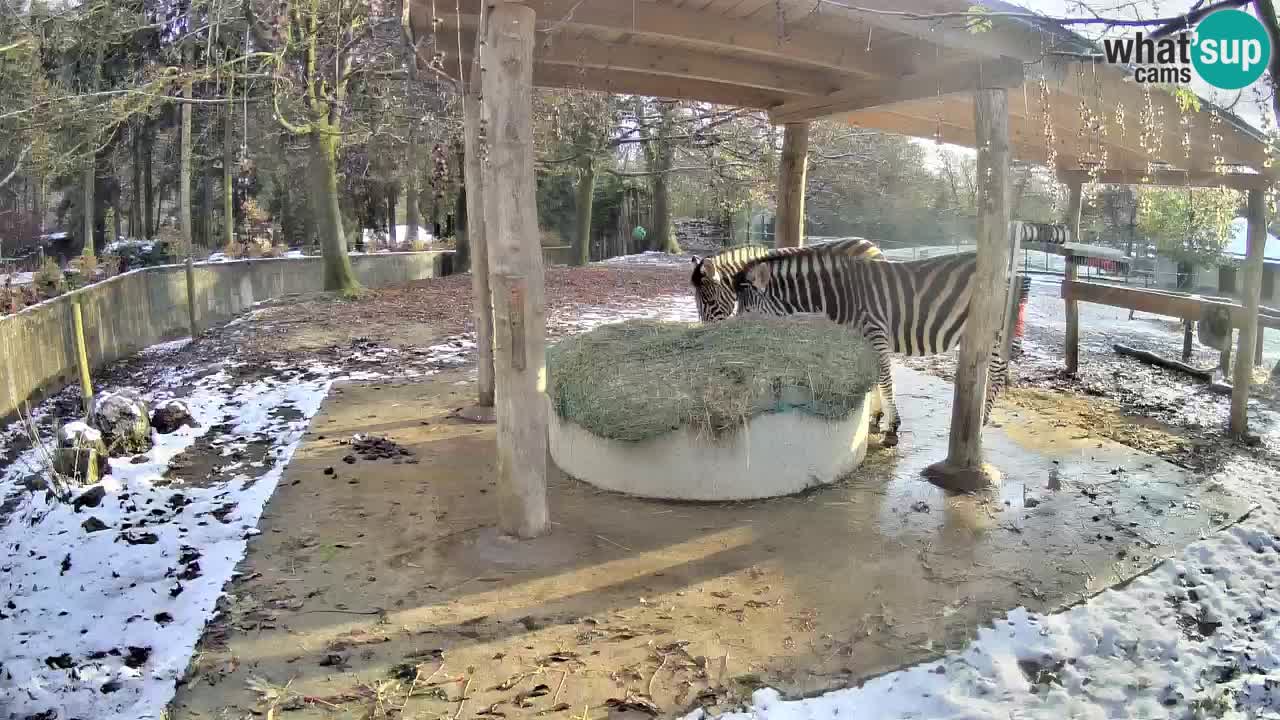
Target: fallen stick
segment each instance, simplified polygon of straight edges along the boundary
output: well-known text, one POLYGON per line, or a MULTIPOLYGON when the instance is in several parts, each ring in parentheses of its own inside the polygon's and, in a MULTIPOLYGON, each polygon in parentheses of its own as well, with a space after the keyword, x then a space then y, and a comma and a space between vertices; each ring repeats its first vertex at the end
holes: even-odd
POLYGON ((1190 375, 1203 382, 1210 383, 1214 378, 1214 369, 1200 369, 1179 361, 1167 359, 1150 352, 1115 343, 1113 347, 1114 351, 1121 355, 1133 357, 1149 364, 1190 375))

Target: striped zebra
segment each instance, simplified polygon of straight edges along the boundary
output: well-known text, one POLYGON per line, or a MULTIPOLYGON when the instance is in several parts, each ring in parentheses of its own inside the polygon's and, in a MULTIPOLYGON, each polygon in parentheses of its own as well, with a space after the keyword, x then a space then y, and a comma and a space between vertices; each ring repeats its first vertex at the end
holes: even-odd
MULTIPOLYGON (((812 247, 803 252, 759 257, 744 264, 734 276, 738 312, 783 315, 799 313, 821 313, 840 324, 855 326, 869 340, 879 356, 879 410, 872 419, 873 432, 879 430, 882 414, 890 427, 884 434, 885 445, 896 445, 901 422, 894 397, 889 353, 896 352, 913 357, 947 352, 958 345, 967 317, 977 254, 961 253, 920 260, 900 262, 861 262, 812 247)), ((990 380, 984 405, 983 422, 987 421, 995 396, 1004 388, 1008 377, 998 331, 990 361, 990 380)))
POLYGON ((691 279, 700 319, 705 323, 725 319, 733 314, 737 295, 731 283, 733 276, 750 261, 768 256, 782 256, 815 249, 842 254, 852 258, 871 260, 883 260, 883 254, 875 244, 868 240, 860 238, 848 238, 812 244, 804 248, 769 248, 757 245, 750 245, 732 248, 704 258, 693 257, 694 268, 691 279))

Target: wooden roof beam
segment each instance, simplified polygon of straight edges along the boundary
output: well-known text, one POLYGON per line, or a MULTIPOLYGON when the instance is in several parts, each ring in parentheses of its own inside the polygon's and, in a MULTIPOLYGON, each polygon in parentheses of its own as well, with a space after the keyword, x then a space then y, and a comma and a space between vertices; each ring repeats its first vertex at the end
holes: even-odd
MULTIPOLYGON (((813 95, 826 94, 839 87, 840 81, 831 74, 714 54, 710 52, 671 48, 657 48, 626 44, 613 44, 590 38, 567 38, 561 42, 552 39, 549 48, 540 44, 535 50, 535 63, 601 71, 626 71, 658 76, 729 84, 753 89, 773 91, 790 95, 813 95)), ((453 67, 456 62, 456 50, 446 47, 445 67, 453 67)), ((469 49, 464 49, 464 66, 471 61, 469 49)))
POLYGON ((769 119, 776 124, 807 121, 836 114, 903 102, 959 93, 968 93, 983 89, 1020 87, 1024 82, 1023 62, 1015 58, 1001 58, 997 60, 934 68, 902 77, 882 80, 865 86, 848 88, 826 96, 787 103, 771 110, 769 119))
MULTIPOLYGON (((1273 180, 1266 175, 1234 173, 1221 174, 1212 172, 1160 169, 1148 172, 1106 169, 1097 174, 1096 183, 1107 184, 1206 187, 1224 187, 1240 190, 1265 190, 1270 188, 1273 180)), ((1061 169, 1058 173, 1059 179, 1065 183, 1079 182, 1084 183, 1095 182, 1095 178, 1085 169, 1061 169)))
MULTIPOLYGON (((615 69, 604 71, 577 68, 570 66, 534 62, 533 81, 536 87, 573 89, 695 101, 728 106, 765 110, 786 100, 798 99, 802 96, 714 82, 681 78, 666 78, 646 73, 615 69)), ((465 58, 464 64, 471 59, 465 58)))
MULTIPOLYGON (((875 48, 868 50, 864 44, 851 42, 845 36, 808 29, 794 28, 781 40, 776 28, 759 22, 695 11, 649 2, 638 4, 607 2, 585 3, 576 0, 528 0, 523 3, 535 9, 539 30, 536 43, 541 46, 549 37, 553 43, 560 38, 559 30, 577 29, 627 33, 656 38, 668 38, 712 49, 729 50, 866 77, 882 77, 886 68, 902 69, 907 60, 898 55, 889 57, 875 48)), ((432 30, 428 5, 422 0, 415 0, 411 20, 415 31, 425 37, 432 30)), ((455 12, 441 13, 447 28, 456 27, 455 12)), ((474 27, 475 13, 463 13, 463 23, 474 27)), ((578 41, 574 37, 564 37, 567 45, 578 41)), ((473 39, 464 33, 464 43, 470 45, 473 39)))

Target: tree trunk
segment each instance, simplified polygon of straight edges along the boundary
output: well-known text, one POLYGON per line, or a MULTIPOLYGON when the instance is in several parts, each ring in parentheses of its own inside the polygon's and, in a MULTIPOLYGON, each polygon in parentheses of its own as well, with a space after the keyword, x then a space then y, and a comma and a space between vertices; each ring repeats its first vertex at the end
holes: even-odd
POLYGON ((596 171, 593 157, 585 153, 579 163, 579 177, 577 185, 576 210, 576 236, 572 264, 580 266, 590 263, 590 248, 594 187, 596 171))
POLYGON ((397 221, 396 214, 398 189, 394 184, 390 184, 388 188, 386 197, 388 217, 388 236, 391 248, 395 248, 397 241, 397 221))
POLYGON ((406 171, 404 180, 406 188, 406 238, 411 248, 419 239, 419 211, 418 200, 416 123, 411 122, 408 135, 408 141, 406 149, 406 171))
POLYGON ((471 239, 466 206, 467 200, 467 194, 465 186, 458 188, 457 199, 458 205, 455 229, 455 245, 453 269, 453 273, 463 273, 469 271, 471 259, 470 243, 471 239))
POLYGON ((215 182, 215 176, 216 170, 210 162, 203 176, 201 199, 201 244, 206 248, 214 246, 217 235, 214 228, 214 204, 213 189, 215 182))
POLYGON ((38 245, 44 233, 45 226, 46 196, 45 185, 46 181, 43 171, 37 171, 35 185, 34 211, 36 222, 36 240, 38 245))
POLYGON ((656 250, 673 254, 679 254, 681 250, 673 231, 671 219, 668 176, 664 173, 653 176, 652 182, 653 204, 653 226, 652 247, 656 250))
MULTIPOLYGON (((234 154, 233 144, 234 136, 233 130, 234 106, 228 103, 224 120, 222 185, 223 223, 222 242, 224 246, 229 246, 234 240, 234 180, 233 176, 234 154)), ((228 93, 228 99, 234 98, 234 79, 229 86, 228 93)))
POLYGON ((157 220, 156 203, 157 199, 154 186, 153 165, 153 147, 154 135, 148 132, 144 134, 142 141, 143 146, 142 150, 144 163, 143 168, 144 209, 145 213, 143 235, 140 239, 150 240, 155 238, 158 229, 157 220))
POLYGON ((310 136, 311 166, 310 173, 313 183, 311 195, 312 213, 316 219, 325 269, 325 288, 349 296, 359 292, 360 286, 354 274, 347 249, 337 187, 337 151, 340 138, 337 126, 317 120, 310 136))
MULTIPOLYGON (((180 110, 181 123, 180 134, 179 184, 178 215, 184 255, 190 255, 194 241, 192 221, 192 191, 191 184, 192 162, 192 118, 193 104, 182 102, 180 110)), ((192 83, 189 81, 184 84, 183 93, 186 98, 192 98, 192 83)), ((184 52, 184 57, 189 59, 190 45, 184 52)))
POLYGON ((142 227, 143 209, 143 181, 141 143, 140 132, 142 128, 138 125, 134 125, 131 139, 132 169, 132 193, 129 217, 129 228, 130 236, 135 239, 142 239, 146 237, 145 228, 142 227))
POLYGON ((112 241, 124 236, 122 227, 124 214, 121 204, 120 193, 117 192, 113 202, 114 216, 113 214, 112 241))
POLYGON ((94 238, 96 165, 94 157, 89 157, 82 172, 82 190, 81 207, 82 211, 83 255, 88 256, 95 256, 94 238))
POLYGON ((809 139, 809 122, 786 123, 784 127, 784 137, 779 169, 776 204, 775 247, 798 247, 803 245, 805 222, 805 193, 809 139))

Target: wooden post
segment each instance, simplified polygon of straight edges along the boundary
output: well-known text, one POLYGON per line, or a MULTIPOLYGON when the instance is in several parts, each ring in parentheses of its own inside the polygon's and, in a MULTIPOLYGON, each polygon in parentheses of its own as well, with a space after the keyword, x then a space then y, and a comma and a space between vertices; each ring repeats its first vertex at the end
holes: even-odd
POLYGON ((501 201, 484 203, 485 229, 493 303, 500 528, 507 533, 524 538, 536 537, 548 528, 546 491, 547 429, 545 390, 545 333, 544 278, 535 204, 535 172, 531 125, 532 103, 532 63, 535 23, 535 10, 525 5, 499 2, 493 9, 485 29, 486 43, 482 55, 481 114, 488 154, 482 160, 482 185, 487 196, 501 201))
POLYGON ((82 309, 82 296, 77 292, 72 294, 73 330, 76 354, 82 392, 82 400, 84 412, 88 415, 90 411, 93 397, 93 390, 84 329, 82 309))
POLYGON ((1261 366, 1263 362, 1263 357, 1265 329, 1262 325, 1258 325, 1253 364, 1254 368, 1261 366))
POLYGON ((809 122, 798 122, 785 124, 782 152, 779 167, 775 240, 775 247, 798 247, 803 244, 804 226, 804 209, 809 137, 809 122))
POLYGON ((1253 371, 1255 345, 1259 336, 1258 319, 1264 259, 1264 249, 1267 236, 1265 196, 1263 190, 1249 190, 1248 203, 1248 239, 1243 294, 1244 321, 1239 331, 1239 343, 1233 379, 1233 387, 1229 426, 1230 434, 1240 437, 1247 434, 1247 404, 1253 371))
POLYGON ((926 477, 949 489, 963 491, 978 489, 994 482, 994 471, 982 464, 981 436, 985 395, 988 383, 988 364, 995 332, 1000 323, 1007 258, 1010 209, 1008 177, 1009 159, 1009 123, 1007 90, 986 88, 975 93, 975 123, 977 138, 978 217, 977 236, 977 262, 967 318, 958 353, 948 456, 945 461, 926 468, 926 477))
MULTIPOLYGON (((1078 372, 1079 350, 1079 311, 1077 301, 1069 298, 1066 303, 1065 360, 1066 371, 1073 375, 1078 372)), ((1074 182, 1069 185, 1069 202, 1066 219, 1071 233, 1070 240, 1074 243, 1079 243, 1082 203, 1082 183, 1074 182)), ((1076 257, 1068 254, 1066 261, 1064 282, 1075 282, 1078 278, 1076 257)))
POLYGON ((464 148, 465 162, 464 171, 467 220, 467 235, 470 253, 478 370, 477 386, 478 390, 476 420, 492 421, 495 393, 493 339, 493 307, 489 282, 489 265, 485 227, 484 200, 480 132, 481 94, 481 71, 478 62, 473 61, 468 90, 464 98, 464 148))
POLYGON ((1194 331, 1194 323, 1190 320, 1184 320, 1184 328, 1182 354, 1182 360, 1184 363, 1190 361, 1192 355, 1194 338, 1193 329, 1194 331))

